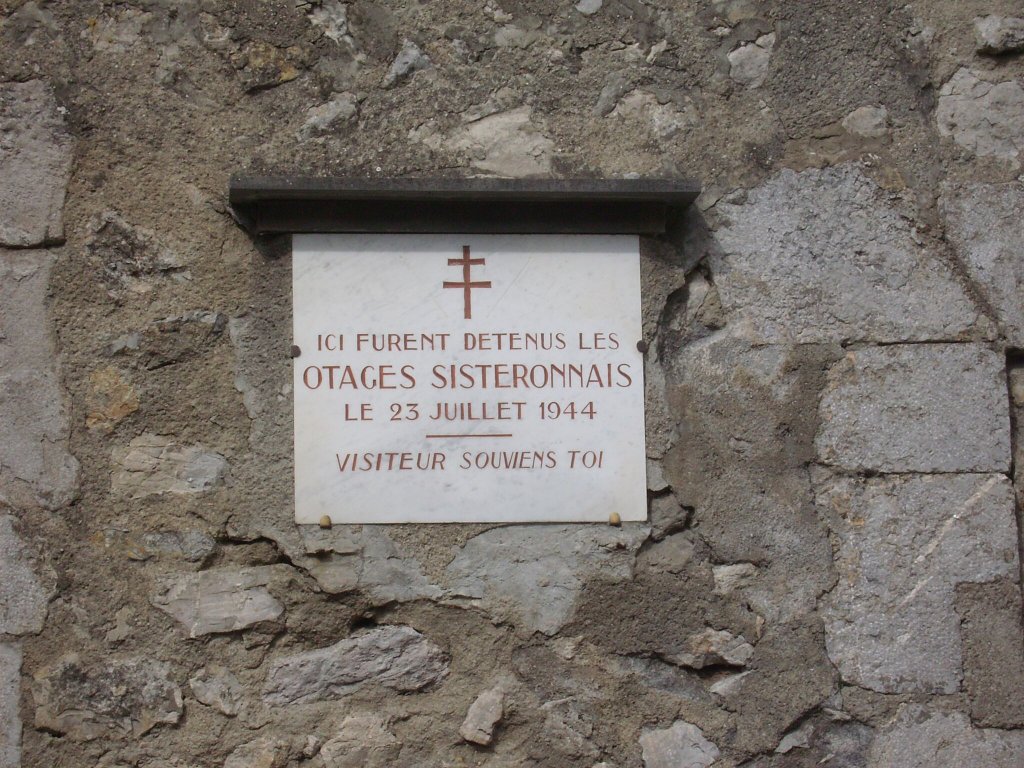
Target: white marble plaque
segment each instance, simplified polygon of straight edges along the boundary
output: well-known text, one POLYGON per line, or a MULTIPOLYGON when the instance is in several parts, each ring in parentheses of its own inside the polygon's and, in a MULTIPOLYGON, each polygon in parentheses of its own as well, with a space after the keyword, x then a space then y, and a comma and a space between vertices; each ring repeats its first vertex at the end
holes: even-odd
POLYGON ((293 251, 294 343, 302 350, 294 364, 296 522, 312 524, 327 516, 335 523, 607 521, 614 512, 625 521, 646 520, 643 358, 636 346, 641 336, 639 241, 636 236, 536 235, 295 235, 293 251))

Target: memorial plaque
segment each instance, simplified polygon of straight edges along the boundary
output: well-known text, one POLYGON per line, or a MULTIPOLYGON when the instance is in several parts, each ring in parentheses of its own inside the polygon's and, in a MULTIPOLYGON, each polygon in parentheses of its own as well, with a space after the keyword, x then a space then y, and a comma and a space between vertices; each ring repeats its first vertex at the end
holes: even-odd
POLYGON ((310 524, 329 516, 333 523, 608 521, 613 513, 625 521, 646 519, 643 357, 637 346, 641 336, 639 241, 635 235, 452 235, 308 234, 293 237, 294 342, 301 352, 294 362, 296 522, 310 524))

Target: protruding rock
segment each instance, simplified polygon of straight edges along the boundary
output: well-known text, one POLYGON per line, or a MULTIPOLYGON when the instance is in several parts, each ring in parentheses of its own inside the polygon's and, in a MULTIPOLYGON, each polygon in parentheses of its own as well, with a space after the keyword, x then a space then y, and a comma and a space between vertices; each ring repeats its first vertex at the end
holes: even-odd
POLYGON ((115 448, 112 456, 115 467, 111 481, 112 491, 136 499, 151 495, 199 493, 210 489, 218 484, 227 470, 228 462, 223 456, 200 445, 181 445, 171 437, 151 434, 144 434, 131 440, 127 448, 115 448))
POLYGON ((32 690, 36 706, 35 727, 65 735, 74 740, 90 740, 105 736, 124 737, 130 735, 141 736, 157 725, 177 723, 181 716, 183 703, 181 691, 170 678, 171 669, 169 664, 148 658, 135 657, 110 660, 95 664, 82 664, 75 654, 62 657, 53 667, 42 670, 36 675, 32 690))
POLYGON ((683 651, 673 656, 670 660, 682 666, 697 669, 718 665, 744 666, 753 654, 754 650, 742 635, 737 637, 726 631, 720 631, 709 628, 701 632, 690 636, 685 643, 683 651))
POLYGON ((456 131, 446 143, 448 148, 467 155, 474 168, 495 175, 517 178, 522 177, 546 176, 550 173, 554 144, 532 120, 532 110, 528 105, 489 115, 456 131))
POLYGON ((406 626, 383 626, 354 637, 345 639, 332 646, 281 658, 272 663, 263 691, 263 697, 269 704, 280 705, 341 698, 352 693, 365 685, 373 683, 401 692, 419 691, 444 679, 448 673, 448 658, 440 648, 415 630, 406 626))
POLYGON ((0 246, 29 247, 62 242, 64 237, 62 214, 67 184, 70 176, 72 157, 72 139, 65 126, 63 115, 47 85, 38 79, 26 82, 9 82, 0 84, 0 135, 4 136, 0 150, 0 246))
POLYGON ((707 768, 718 759, 720 753, 716 745, 705 738, 701 729, 694 725, 680 720, 675 722, 672 726, 662 729, 645 729, 640 738, 644 768, 707 768))
POLYGON ((187 630, 190 638, 213 633, 233 632, 261 622, 277 620, 284 611, 284 606, 270 594, 267 587, 275 578, 288 579, 292 569, 284 564, 240 569, 225 568, 186 574, 165 578, 162 582, 159 591, 150 599, 153 605, 179 621, 187 630))
POLYGON ((197 700, 206 705, 214 708, 230 718, 236 716, 240 710, 243 691, 242 687, 236 676, 228 669, 220 665, 213 664, 206 667, 189 679, 189 685, 197 700))
POLYGON ((319 754, 326 768, 390 768, 395 764, 401 750, 402 744, 389 729, 382 718, 374 714, 355 714, 345 718, 338 732, 321 747, 319 754))
POLYGON ((1024 51, 1024 18, 1006 17, 993 14, 983 17, 979 17, 974 20, 977 51, 984 54, 999 55, 1024 51))
POLYGON ((351 93, 340 93, 324 104, 308 109, 307 118, 297 134, 298 138, 302 140, 329 134, 337 130, 353 119, 358 114, 358 105, 351 93))
POLYGON ((730 77, 739 84, 749 89, 757 88, 763 84, 768 74, 771 55, 776 39, 774 32, 758 37, 755 41, 739 46, 728 54, 728 58, 730 65, 730 77))
POLYGON ((419 47, 416 43, 409 40, 405 40, 400 51, 393 61, 391 66, 383 82, 384 88, 389 88, 404 81, 417 71, 423 70, 432 67, 431 60, 419 47))
POLYGON ((459 731, 460 735, 465 741, 486 746, 492 742, 495 727, 502 718, 504 713, 504 691, 498 686, 480 694, 471 705, 459 731))

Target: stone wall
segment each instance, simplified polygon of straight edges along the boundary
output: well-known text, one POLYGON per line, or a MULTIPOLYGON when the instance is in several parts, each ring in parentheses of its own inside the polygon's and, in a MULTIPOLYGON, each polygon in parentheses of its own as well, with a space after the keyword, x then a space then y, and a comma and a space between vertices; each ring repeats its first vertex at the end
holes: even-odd
POLYGON ((1015 0, 654 2, 647 0, 432 2, 309 0, 0 0, 0 767, 277 768, 288 766, 804 767, 1015 767, 1024 764, 1024 692, 1018 511, 1024 482, 1024 20, 1015 0), (291 523, 290 262, 287 240, 251 241, 226 206, 227 176, 244 169, 372 176, 698 177, 706 191, 669 238, 643 241, 650 517, 645 525, 297 527, 291 523))

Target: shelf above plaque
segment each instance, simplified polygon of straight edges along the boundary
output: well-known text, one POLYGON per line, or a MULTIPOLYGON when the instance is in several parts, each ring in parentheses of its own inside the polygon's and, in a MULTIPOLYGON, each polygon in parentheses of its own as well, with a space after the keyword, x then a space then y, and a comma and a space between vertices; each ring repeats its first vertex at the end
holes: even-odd
POLYGON ((395 234, 446 233, 483 234, 630 234, 657 235, 665 232, 669 221, 684 210, 700 192, 699 184, 690 180, 646 179, 577 180, 505 179, 372 179, 250 176, 236 175, 230 180, 229 200, 240 222, 253 234, 306 233, 370 233, 395 234))

